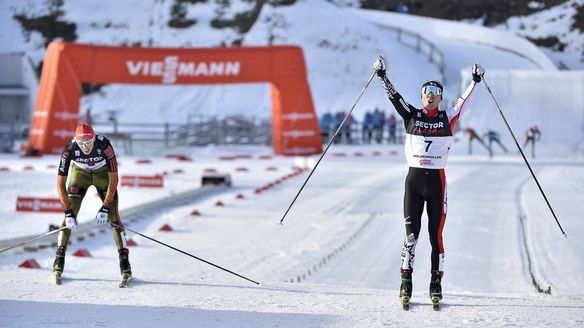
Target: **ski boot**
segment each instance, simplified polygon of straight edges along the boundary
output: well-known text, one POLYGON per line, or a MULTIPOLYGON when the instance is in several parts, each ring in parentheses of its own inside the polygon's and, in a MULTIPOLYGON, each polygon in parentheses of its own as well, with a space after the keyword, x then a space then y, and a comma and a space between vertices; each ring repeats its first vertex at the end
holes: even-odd
POLYGON ((430 283, 429 292, 431 299, 432 305, 434 310, 439 310, 439 303, 442 298, 441 277, 442 279, 443 272, 438 271, 436 270, 432 270, 431 273, 431 279, 430 283))
POLYGON ((66 251, 64 246, 58 246, 57 249, 55 258, 53 266, 53 274, 55 281, 56 285, 60 285, 62 284, 61 277, 62 274, 64 269, 65 259, 65 253, 66 251))
POLYGON ((400 297, 402 304, 403 309, 407 311, 408 309, 409 311, 409 301, 411 297, 412 293, 412 270, 402 270, 401 275, 400 297))
POLYGON ((129 256, 129 252, 127 248, 125 248, 118 250, 119 253, 120 269, 122 277, 122 281, 119 285, 120 288, 124 288, 126 287, 128 282, 132 277, 131 266, 130 267, 129 256))

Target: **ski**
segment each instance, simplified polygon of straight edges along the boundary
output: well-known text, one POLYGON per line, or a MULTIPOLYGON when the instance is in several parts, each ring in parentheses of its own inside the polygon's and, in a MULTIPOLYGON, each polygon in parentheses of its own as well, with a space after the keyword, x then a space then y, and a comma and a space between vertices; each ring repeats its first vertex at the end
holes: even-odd
POLYGON ((119 285, 119 288, 126 288, 128 284, 128 283, 132 278, 132 276, 128 274, 123 274, 122 277, 122 279, 119 285))
POLYGON ((440 297, 436 295, 433 295, 431 298, 432 306, 434 311, 439 311, 440 309, 440 297))
POLYGON ((412 281, 411 270, 404 270, 401 274, 400 298, 402 303, 402 306, 404 310, 409 311, 409 302, 411 298, 412 292, 412 281))
POLYGON ((402 306, 403 310, 408 311, 409 311, 410 302, 409 304, 410 297, 406 296, 402 296, 401 299, 402 306))
POLYGON ((62 281, 61 274, 59 273, 55 273, 53 277, 54 277, 54 281, 56 285, 62 285, 62 281))
POLYGON ((437 270, 433 270, 431 273, 431 280, 429 288, 429 293, 431 300, 433 310, 438 311, 440 308, 439 303, 442 299, 442 295, 441 280, 443 273, 437 270))

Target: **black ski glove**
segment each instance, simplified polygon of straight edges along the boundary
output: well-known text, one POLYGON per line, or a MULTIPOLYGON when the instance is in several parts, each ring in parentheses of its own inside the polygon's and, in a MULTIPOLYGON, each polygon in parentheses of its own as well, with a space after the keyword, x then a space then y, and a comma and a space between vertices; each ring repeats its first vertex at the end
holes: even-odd
POLYGON ((379 54, 378 58, 374 64, 373 67, 378 77, 382 78, 386 76, 386 66, 383 57, 380 55, 379 54))
POLYGON ((473 65, 472 72, 472 77, 474 82, 479 83, 482 81, 482 78, 485 73, 485 72, 484 68, 479 64, 481 63, 477 63, 473 65))

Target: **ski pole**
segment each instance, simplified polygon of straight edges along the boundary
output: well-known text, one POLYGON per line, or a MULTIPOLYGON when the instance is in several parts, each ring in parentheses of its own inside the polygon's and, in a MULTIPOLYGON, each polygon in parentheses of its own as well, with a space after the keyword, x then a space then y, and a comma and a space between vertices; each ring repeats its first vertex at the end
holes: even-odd
POLYGON ((67 227, 62 227, 62 228, 54 230, 47 232, 25 241, 9 247, 4 249, 0 250, 0 254, 4 252, 12 249, 29 243, 42 238, 46 236, 48 236, 52 234, 57 233, 65 229, 67 229, 67 227))
POLYGON ((358 102, 369 85, 376 73, 375 70, 368 80, 365 86, 362 90, 354 103, 331 138, 320 157, 297 193, 286 211, 280 221, 280 224, 282 224, 286 216, 299 196, 303 189, 321 161, 343 126, 343 125, 352 112, 358 102))
POLYGON ((256 284, 256 285, 260 285, 260 283, 241 275, 215 264, 184 251, 172 246, 145 235, 141 233, 126 227, 121 226, 115 223, 110 222, 111 225, 120 229, 127 230, 132 232, 145 238, 160 244, 176 251, 183 254, 205 263, 222 270, 241 278, 256 284))
POLYGON ((522 150, 514 134, 507 121, 488 84, 484 76, 483 75, 482 79, 498 110, 500 115, 501 116, 517 147, 526 164, 542 195, 554 218, 558 226, 561 231, 564 238, 567 238, 567 234, 564 231, 543 190, 527 159, 522 150))

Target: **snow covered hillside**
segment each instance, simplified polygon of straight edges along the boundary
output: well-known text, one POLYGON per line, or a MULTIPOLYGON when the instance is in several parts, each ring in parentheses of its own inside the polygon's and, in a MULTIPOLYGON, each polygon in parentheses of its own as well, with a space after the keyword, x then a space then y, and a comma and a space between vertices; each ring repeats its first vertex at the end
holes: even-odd
MULTIPOLYGON (((410 50, 401 50, 394 38, 369 23, 325 1, 293 1, 287 2, 271 1, 264 4, 249 29, 243 32, 237 27, 215 27, 221 19, 234 19, 238 13, 247 13, 253 5, 247 1, 234 1, 221 4, 213 1, 184 5, 187 11, 185 16, 197 22, 189 27, 178 28, 167 25, 172 18, 172 1, 141 1, 130 0, 107 4, 106 8, 101 0, 82 2, 66 1, 61 8, 63 15, 58 19, 75 25, 76 42, 112 45, 136 45, 162 47, 180 46, 189 47, 210 47, 235 44, 246 46, 277 44, 302 45, 308 63, 309 79, 316 107, 320 113, 347 109, 371 74, 371 66, 378 53, 404 53, 396 70, 401 86, 415 91, 425 77, 409 78, 409 74, 423 57, 410 50)), ((141 119, 153 122, 185 122, 188 116, 241 113, 265 117, 271 115, 269 90, 266 84, 237 86, 197 86, 155 87, 110 85, 99 93, 84 98, 81 113, 90 107, 98 119, 105 120, 107 111, 118 112, 120 121, 136 122, 135 112, 147 112, 141 119)), ((45 40, 38 31, 23 32, 21 24, 11 16, 24 13, 30 18, 46 15, 49 9, 43 1, 22 2, 9 0, 0 3, 0 43, 8 47, 7 52, 22 51, 29 53, 37 64, 42 58, 45 40)), ((362 106, 369 109, 387 103, 384 94, 376 93, 363 100, 362 106)), ((436 68, 429 66, 427 74, 436 76, 436 68)))
POLYGON ((417 16, 438 18, 469 23, 474 25, 487 26, 503 31, 507 31, 528 39, 535 44, 549 56, 559 68, 571 70, 584 70, 584 0, 521 0, 504 2, 495 0, 458 2, 447 0, 419 1, 405 1, 395 0, 379 1, 357 0, 328 0, 340 6, 398 12, 405 12, 417 16))
POLYGON ((573 70, 584 70, 584 0, 571 0, 555 6, 551 9, 525 16, 512 17, 502 24, 495 26, 497 29, 509 31, 528 38, 539 45, 554 62, 560 67, 573 70))

